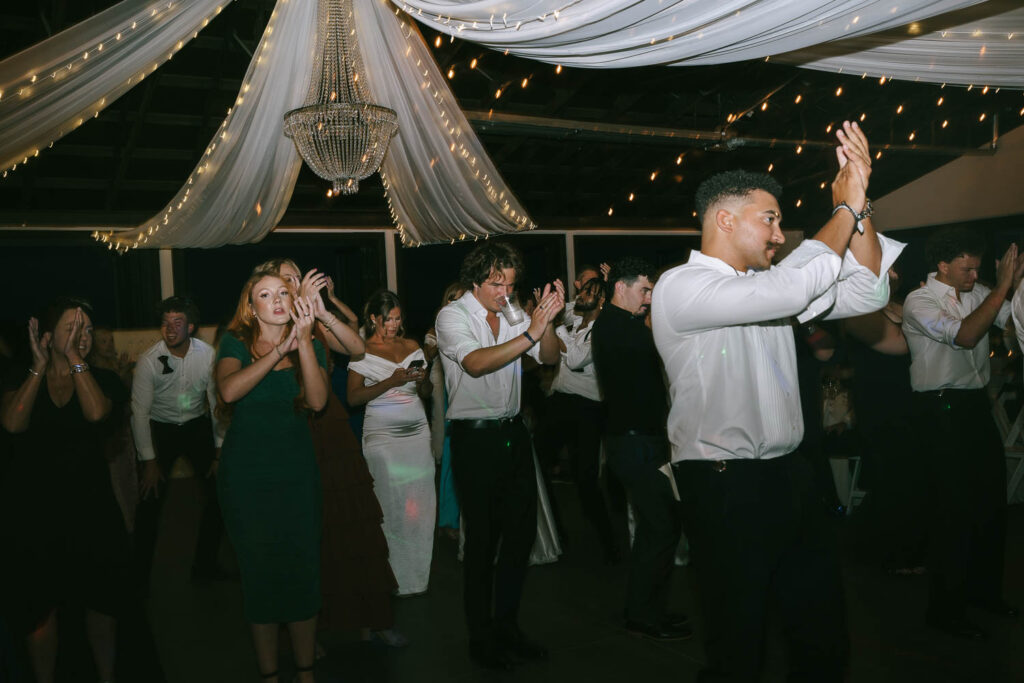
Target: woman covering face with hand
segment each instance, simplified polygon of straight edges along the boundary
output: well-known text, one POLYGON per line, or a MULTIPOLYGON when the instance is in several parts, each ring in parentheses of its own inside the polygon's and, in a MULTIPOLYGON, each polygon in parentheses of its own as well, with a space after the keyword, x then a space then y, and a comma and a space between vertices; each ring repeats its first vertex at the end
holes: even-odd
POLYGON ((0 590, 3 594, 2 607, 12 628, 25 635, 36 681, 53 681, 57 647, 57 605, 70 604, 85 608, 90 643, 101 681, 114 679, 116 617, 124 608, 130 587, 128 535, 114 495, 105 458, 105 443, 118 429, 117 419, 127 395, 116 373, 91 367, 84 361, 92 346, 91 308, 82 300, 62 298, 51 304, 39 320, 31 319, 28 326, 31 365, 6 383, 0 402, 0 422, 12 434, 10 467, 0 490, 0 544, 7 557, 0 567, 0 590))
POLYGON ((320 608, 320 547, 321 491, 307 415, 325 407, 328 393, 324 349, 313 337, 315 303, 298 295, 281 277, 256 273, 244 286, 236 312, 220 344, 215 372, 220 400, 220 418, 231 420, 223 444, 218 479, 218 492, 226 529, 239 558, 247 622, 251 623, 260 671, 266 681, 277 681, 277 641, 280 622, 289 626, 299 681, 313 681, 314 641, 317 615, 320 608))

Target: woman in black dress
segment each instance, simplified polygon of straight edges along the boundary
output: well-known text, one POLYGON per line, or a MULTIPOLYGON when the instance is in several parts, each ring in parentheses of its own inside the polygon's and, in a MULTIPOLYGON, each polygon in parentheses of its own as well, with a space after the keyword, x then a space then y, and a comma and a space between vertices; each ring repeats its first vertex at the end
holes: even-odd
POLYGON ((116 374, 106 370, 90 368, 84 361, 92 346, 92 325, 88 303, 63 297, 49 306, 39 322, 34 317, 28 325, 32 361, 26 373, 6 383, 0 401, 0 422, 12 436, 13 461, 0 490, 0 545, 6 551, 3 566, 3 607, 11 628, 25 635, 37 683, 53 682, 57 648, 57 607, 66 605, 85 608, 88 637, 100 681, 113 681, 116 621, 128 593, 129 539, 111 486, 104 450, 105 441, 117 428, 115 417, 121 414, 118 405, 127 397, 116 374))

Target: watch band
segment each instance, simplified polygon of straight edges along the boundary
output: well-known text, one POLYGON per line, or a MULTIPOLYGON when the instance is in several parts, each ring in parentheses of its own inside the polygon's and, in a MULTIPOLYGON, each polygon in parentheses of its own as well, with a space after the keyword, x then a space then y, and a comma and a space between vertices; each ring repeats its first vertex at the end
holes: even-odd
POLYGON ((872 215, 868 213, 870 206, 870 201, 865 209, 865 212, 860 213, 856 212, 853 208, 844 201, 840 201, 833 209, 832 216, 842 210, 846 210, 850 212, 854 218, 856 230, 862 235, 864 232, 864 227, 862 221, 863 218, 872 215))
POLYGON ((87 363, 83 362, 83 363, 72 364, 70 368, 70 374, 77 374, 85 372, 91 369, 87 363))

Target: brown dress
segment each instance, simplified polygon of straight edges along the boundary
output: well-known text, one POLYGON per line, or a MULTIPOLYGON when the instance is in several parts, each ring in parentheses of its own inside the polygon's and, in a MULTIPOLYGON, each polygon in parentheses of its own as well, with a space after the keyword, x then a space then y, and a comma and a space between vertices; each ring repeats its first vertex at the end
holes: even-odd
POLYGON ((323 629, 355 630, 361 628, 380 630, 392 627, 394 623, 392 600, 397 584, 388 560, 388 547, 382 528, 383 513, 373 490, 373 481, 362 455, 359 443, 349 425, 347 411, 333 392, 329 392, 328 403, 324 412, 310 421, 316 459, 320 467, 323 492, 323 513, 321 559, 322 606, 318 626, 323 629))

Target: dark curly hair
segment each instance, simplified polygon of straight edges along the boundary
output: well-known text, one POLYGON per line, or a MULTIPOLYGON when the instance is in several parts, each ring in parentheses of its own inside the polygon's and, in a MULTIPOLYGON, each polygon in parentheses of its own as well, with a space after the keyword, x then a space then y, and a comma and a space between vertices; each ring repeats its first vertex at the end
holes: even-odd
POLYGON ((930 268, 937 268, 938 263, 943 262, 950 263, 959 256, 964 255, 980 257, 985 253, 985 238, 977 232, 964 227, 949 227, 938 230, 927 238, 925 249, 925 255, 930 268))
POLYGON ((762 190, 774 196, 778 201, 781 197, 782 187, 774 178, 765 173, 734 170, 716 174, 705 180, 698 186, 695 197, 696 210, 698 215, 698 221, 702 226, 705 215, 709 207, 726 198, 733 197, 745 197, 757 190, 762 190))
POLYGON ((195 325, 198 329, 199 321, 199 311, 196 305, 188 298, 177 296, 171 296, 161 301, 156 308, 159 320, 158 322, 162 323, 163 315, 171 312, 184 314, 188 324, 195 325))
POLYGON ((85 298, 70 296, 59 296, 49 302, 38 317, 39 324, 38 329, 40 335, 48 332, 55 333, 57 324, 62 316, 66 311, 81 308, 83 312, 91 318, 95 315, 91 305, 85 298))
POLYGON ((508 268, 514 268, 518 282, 523 282, 525 275, 525 269, 521 253, 507 242, 491 240, 487 241, 473 249, 465 258, 460 269, 460 280, 466 288, 470 289, 485 282, 492 272, 508 268))
POLYGON ((609 298, 614 294, 615 284, 621 281, 630 287, 639 277, 646 276, 652 283, 656 278, 657 269, 649 262, 643 259, 635 257, 624 257, 612 263, 607 282, 607 291, 609 298))

